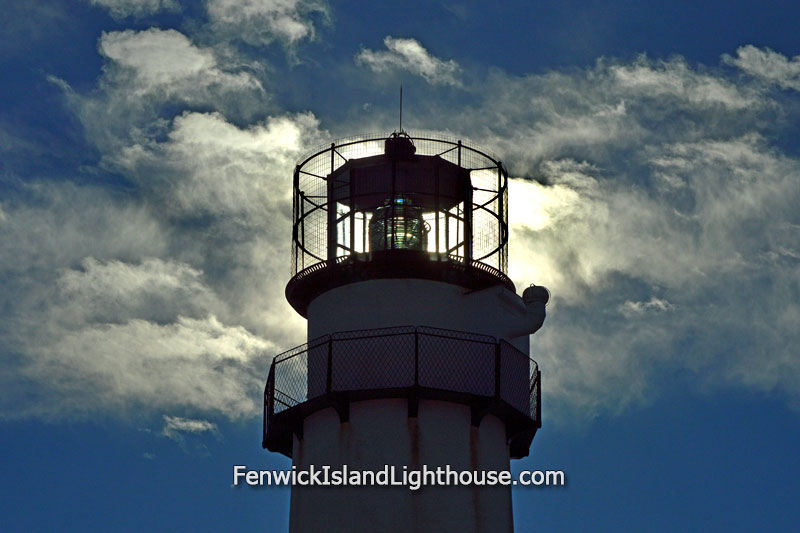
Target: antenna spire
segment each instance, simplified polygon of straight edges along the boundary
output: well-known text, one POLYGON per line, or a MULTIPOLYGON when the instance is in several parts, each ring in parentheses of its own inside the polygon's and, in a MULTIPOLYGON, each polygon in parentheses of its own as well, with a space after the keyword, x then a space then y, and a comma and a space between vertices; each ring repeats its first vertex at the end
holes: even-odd
POLYGON ((400 88, 400 132, 403 132, 402 123, 402 119, 403 99, 403 88, 401 83, 400 88))

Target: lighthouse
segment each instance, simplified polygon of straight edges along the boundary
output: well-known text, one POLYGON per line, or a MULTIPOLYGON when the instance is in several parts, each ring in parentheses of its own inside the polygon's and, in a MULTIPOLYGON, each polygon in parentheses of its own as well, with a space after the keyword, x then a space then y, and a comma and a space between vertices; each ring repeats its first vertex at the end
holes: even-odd
MULTIPOLYGON (((511 460, 527 456, 540 422, 540 371, 529 355, 529 336, 542 326, 549 292, 533 284, 519 295, 508 275, 508 174, 498 157, 467 142, 437 134, 413 135, 401 132, 345 138, 314 150, 296 166, 293 177, 292 274, 285 291, 290 305, 308 321, 308 342, 274 357, 265 386, 263 447, 291 458, 295 470, 380 471, 408 472, 444 468, 457 472, 508 471, 511 460)), ((514 531, 510 485, 426 485, 414 490, 401 486, 360 486, 343 483, 336 486, 292 486, 289 529, 291 533, 361 531, 404 532, 428 531, 493 532, 514 531)))

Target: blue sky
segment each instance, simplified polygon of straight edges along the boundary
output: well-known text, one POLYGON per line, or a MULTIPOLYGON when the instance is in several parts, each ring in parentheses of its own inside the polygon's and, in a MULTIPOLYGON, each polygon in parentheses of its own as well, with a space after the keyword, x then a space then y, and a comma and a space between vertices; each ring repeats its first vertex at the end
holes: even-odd
POLYGON ((498 153, 510 171, 511 275, 517 285, 546 284, 553 294, 544 328, 532 338, 531 352, 543 372, 543 424, 529 458, 514 463, 514 468, 564 469, 569 484, 561 489, 514 489, 517 531, 796 530, 800 513, 800 215, 800 39, 797 7, 788 2, 538 2, 331 2, 299 0, 147 0, 9 1, 0 25, 0 471, 3 531, 287 530, 288 490, 230 488, 232 464, 285 469, 290 461, 261 450, 259 401, 271 356, 304 341, 304 324, 282 297, 289 270, 291 169, 304 151, 337 137, 397 128, 397 86, 405 86, 404 128, 460 136, 498 153))

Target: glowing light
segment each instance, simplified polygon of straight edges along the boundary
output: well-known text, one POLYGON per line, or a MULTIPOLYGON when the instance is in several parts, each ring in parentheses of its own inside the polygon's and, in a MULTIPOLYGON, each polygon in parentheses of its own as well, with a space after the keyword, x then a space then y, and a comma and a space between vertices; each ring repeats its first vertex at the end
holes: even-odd
POLYGON ((410 199, 401 196, 386 201, 384 205, 375 209, 369 223, 369 245, 371 251, 398 249, 413 250, 425 250, 427 246, 427 235, 431 226, 423 219, 422 208, 412 205, 410 199))

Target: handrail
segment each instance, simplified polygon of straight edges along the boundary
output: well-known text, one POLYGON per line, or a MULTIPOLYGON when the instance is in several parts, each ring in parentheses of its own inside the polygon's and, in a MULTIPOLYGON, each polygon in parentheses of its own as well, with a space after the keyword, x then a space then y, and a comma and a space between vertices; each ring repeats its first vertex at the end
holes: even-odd
POLYGON ((265 389, 264 442, 268 442, 268 433, 273 422, 281 416, 283 421, 297 409, 300 420, 314 410, 326 406, 328 399, 368 392, 371 397, 418 397, 419 391, 424 390, 433 398, 438 390, 449 397, 472 405, 480 399, 505 405, 535 428, 541 426, 541 375, 536 362, 504 340, 486 335, 421 326, 402 326, 398 327, 341 332, 325 335, 275 356, 271 365, 265 389))
MULTIPOLYGON (((510 278, 500 270, 492 266, 477 260, 467 261, 465 258, 452 254, 446 256, 448 260, 448 265, 454 268, 465 270, 469 268, 473 268, 491 275, 497 278, 506 284, 512 282, 510 278)), ((353 256, 338 256, 332 266, 328 260, 322 260, 300 271, 291 278, 289 284, 294 283, 324 269, 335 267, 343 263, 348 262, 354 263, 359 262, 367 263, 370 261, 364 261, 354 260, 353 256)), ((435 252, 430 252, 431 257, 437 255, 435 252)))
MULTIPOLYGON (((342 248, 355 255, 360 248, 366 254, 366 212, 353 208, 339 212, 327 204, 374 194, 394 194, 394 188, 380 187, 372 192, 356 191, 353 181, 347 178, 333 195, 334 186, 327 182, 336 169, 351 161, 385 154, 384 142, 397 133, 382 132, 343 138, 315 147, 300 158, 294 172, 292 259, 291 273, 295 282, 317 271, 304 271, 309 265, 321 268, 335 266, 330 261, 342 248), (333 231, 343 223, 345 229, 333 231), (357 239, 363 241, 359 247, 357 239)), ((472 188, 456 196, 440 190, 437 177, 435 195, 436 214, 436 240, 435 253, 447 254, 462 246, 466 257, 458 258, 463 263, 483 263, 495 268, 504 276, 508 266, 508 225, 507 214, 508 172, 496 155, 460 138, 438 132, 419 132, 403 136, 415 143, 417 156, 439 157, 469 173, 472 188), (439 200, 448 199, 463 203, 464 220, 444 209, 439 200), (440 215, 444 215, 444 233, 439 227, 440 215), (456 222, 452 235, 447 225, 456 222), (440 235, 445 235, 444 242, 440 242, 440 235)))

